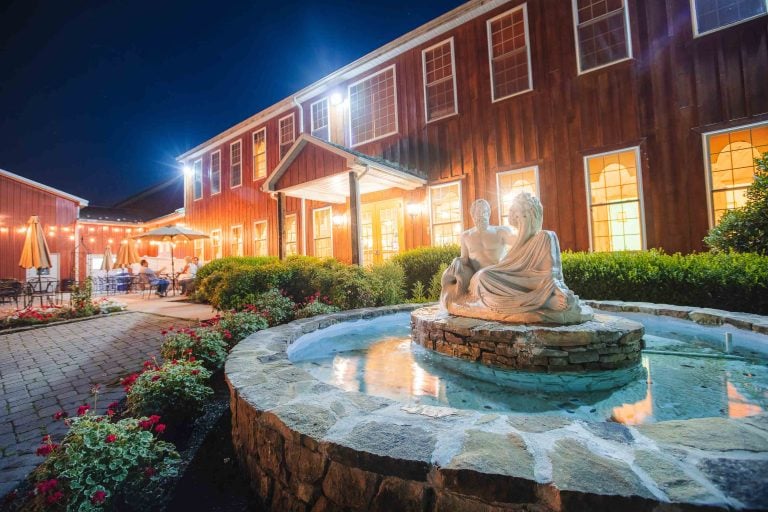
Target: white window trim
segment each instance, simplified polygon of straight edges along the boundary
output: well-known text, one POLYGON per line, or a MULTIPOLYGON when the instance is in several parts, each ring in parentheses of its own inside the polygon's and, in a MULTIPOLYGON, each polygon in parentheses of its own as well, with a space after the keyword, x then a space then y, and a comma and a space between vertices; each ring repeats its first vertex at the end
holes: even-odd
POLYGON ((499 172, 496 173, 496 190, 499 224, 501 225, 503 218, 502 206, 503 200, 502 202, 500 179, 502 176, 519 174, 533 170, 535 179, 536 191, 537 192, 536 196, 540 199, 541 195, 541 190, 539 178, 539 168, 537 164, 532 166, 527 166, 499 172))
POLYGON ((278 136, 279 148, 285 145, 292 144, 296 139, 296 134, 295 117, 293 112, 278 119, 278 136), (292 118, 292 123, 291 140, 287 142, 283 142, 282 137, 282 121, 289 118, 292 118))
POLYGON ((422 74, 423 80, 424 102, 425 119, 427 123, 438 121, 458 114, 457 88, 454 43, 454 36, 447 39, 422 50, 422 74), (431 50, 440 46, 443 46, 447 41, 450 45, 452 73, 454 104, 454 111, 439 117, 433 119, 429 119, 428 105, 427 86, 426 53, 431 50))
MULTIPOLYGON (((265 228, 264 229, 265 236, 264 240, 266 245, 266 256, 269 256, 269 243, 268 220, 260 220, 258 221, 254 221, 253 224, 254 229, 253 234, 254 232, 253 243, 258 239, 255 238, 256 230, 256 225, 263 224, 265 228)), ((260 256, 258 253, 257 255, 254 249, 254 256, 260 256)))
POLYGON ((703 32, 699 32, 698 27, 698 23, 695 5, 695 0, 689 0, 691 11, 693 37, 695 38, 703 36, 722 30, 727 29, 746 22, 753 20, 762 16, 768 15, 768 0, 763 0, 766 5, 767 12, 763 13, 729 24, 725 25, 703 32))
POLYGON ((299 243, 298 232, 298 216, 296 212, 291 213, 287 213, 284 215, 282 239, 282 249, 284 254, 287 253, 287 230, 286 228, 287 224, 286 220, 290 217, 296 218, 294 224, 296 232, 296 241, 294 242, 296 245, 296 252, 295 254, 299 255, 298 241, 299 243))
POLYGON ((193 241, 193 252, 197 250, 197 249, 198 248, 194 246, 198 244, 199 242, 199 250, 200 254, 199 259, 201 261, 205 261, 205 240, 203 239, 197 239, 193 241))
POLYGON ((646 225, 645 217, 644 198, 640 152, 639 146, 634 146, 610 151, 586 155, 583 158, 587 212, 587 221, 589 241, 589 251, 594 252, 592 235, 591 196, 591 191, 588 161, 591 158, 629 151, 634 151, 637 169, 638 197, 640 212, 640 220, 641 240, 642 250, 647 250, 646 225))
POLYGON ((714 219, 714 209, 712 201, 713 186, 712 183, 712 173, 707 140, 709 136, 735 131, 753 128, 759 126, 768 126, 768 120, 763 122, 751 123, 743 125, 733 126, 729 128, 702 133, 702 146, 707 197, 707 205, 709 228, 711 229, 715 226, 714 219))
POLYGON ((527 4, 525 3, 498 15, 486 21, 487 44, 488 48, 489 78, 490 82, 492 103, 502 101, 529 92, 533 90, 533 73, 531 55, 530 35, 527 12, 527 4), (523 10, 524 25, 528 71, 528 89, 523 90, 500 98, 495 98, 495 91, 493 74, 493 59, 492 36, 491 23, 520 9, 523 10))
POLYGON ((313 106, 322 102, 326 103, 327 120, 328 138, 330 141, 331 137, 331 108, 330 101, 328 97, 324 97, 310 104, 310 135, 315 136, 313 135, 314 129, 314 113, 313 106))
POLYGON ((629 9, 627 4, 627 0, 622 0, 624 12, 624 23, 626 32, 627 52, 627 57, 608 63, 586 70, 582 70, 580 55, 580 46, 578 32, 578 11, 577 0, 572 0, 572 9, 575 47, 577 64, 577 73, 579 76, 611 66, 623 62, 634 59, 629 19, 629 9))
POLYGON ((202 157, 198 159, 193 161, 193 174, 192 178, 193 184, 193 201, 198 201, 203 199, 204 195, 204 189, 203 162, 202 157), (195 193, 196 171, 196 167, 199 165, 200 171, 200 196, 196 197, 195 193))
POLYGON ((315 225, 315 218, 316 212, 324 210, 329 210, 330 230, 331 252, 331 258, 334 254, 333 225, 333 212, 331 206, 325 206, 327 207, 314 208, 312 211, 313 243, 313 256, 316 256, 316 248, 315 244, 317 240, 315 225))
POLYGON ((266 126, 252 132, 251 137, 251 146, 253 152, 253 141, 256 134, 260 132, 264 132, 264 143, 265 175, 262 177, 256 177, 255 156, 255 152, 252 156, 253 160, 252 165, 252 175, 253 181, 256 181, 266 179, 269 175, 268 160, 267 156, 268 152, 267 133, 266 126))
POLYGON ((461 179, 434 185, 428 187, 429 190, 427 195, 428 201, 429 229, 431 246, 436 247, 435 245, 433 225, 432 196, 432 190, 451 186, 458 185, 459 195, 460 222, 462 230, 464 229, 464 221, 462 181, 461 179))
POLYGON ((216 254, 215 246, 213 244, 214 234, 218 233, 219 245, 218 247, 221 249, 221 258, 223 258, 223 239, 222 228, 214 229, 210 230, 211 235, 212 249, 212 256, 211 260, 219 258, 216 254))
MULTIPOLYGON (((242 248, 242 253, 240 256, 245 256, 245 244, 243 224, 237 224, 235 225, 231 225, 229 234, 230 240, 229 248, 231 253, 234 239, 233 235, 233 231, 236 227, 240 229, 240 236, 242 248)), ((230 256, 238 256, 234 254, 230 254, 230 256)))
POLYGON ((241 187, 243 183, 243 151, 242 140, 238 140, 230 143, 229 168, 229 189, 235 189, 241 187), (232 186, 232 173, 233 165, 232 150, 235 145, 239 145, 240 151, 240 184, 232 186))
MULTIPOLYGON (((358 84, 370 79, 391 69, 393 73, 393 85, 395 104, 395 127, 394 131, 363 141, 359 141, 349 146, 352 148, 382 139, 399 133, 399 110, 397 84, 397 74, 396 65, 393 64, 377 72, 371 74, 347 86, 347 101, 350 101, 351 95, 351 88, 358 84)), ((351 112, 347 112, 347 117, 349 118, 348 125, 348 135, 350 143, 352 142, 352 133, 351 112)), ((351 106, 347 108, 351 110, 351 106)))
POLYGON ((217 150, 212 152, 210 156, 209 180, 211 191, 211 196, 214 196, 220 194, 222 190, 221 183, 222 166, 221 165, 222 160, 221 159, 221 150, 217 150), (219 154, 219 167, 218 192, 213 193, 213 176, 212 169, 213 155, 219 154))

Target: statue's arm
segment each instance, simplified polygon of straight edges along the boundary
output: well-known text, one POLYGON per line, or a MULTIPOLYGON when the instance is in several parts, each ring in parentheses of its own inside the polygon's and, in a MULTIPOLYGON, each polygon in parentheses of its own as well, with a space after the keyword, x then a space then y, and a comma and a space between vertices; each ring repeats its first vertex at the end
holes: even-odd
POLYGON ((460 238, 461 242, 460 246, 461 248, 460 259, 462 263, 466 265, 470 263, 469 254, 469 249, 467 243, 467 237, 466 233, 463 233, 460 238))

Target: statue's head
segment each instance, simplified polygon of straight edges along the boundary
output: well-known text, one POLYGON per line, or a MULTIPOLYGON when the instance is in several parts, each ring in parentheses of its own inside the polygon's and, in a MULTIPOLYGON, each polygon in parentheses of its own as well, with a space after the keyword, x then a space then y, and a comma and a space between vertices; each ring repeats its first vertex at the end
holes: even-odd
POLYGON ((522 232, 526 232, 529 236, 537 233, 541 230, 543 223, 543 208, 539 199, 527 192, 521 192, 513 198, 509 211, 509 221, 512 226, 517 226, 522 232))
POLYGON ((478 199, 472 203, 470 210, 471 216, 475 225, 482 225, 486 228, 489 224, 491 212, 490 203, 484 199, 478 199))

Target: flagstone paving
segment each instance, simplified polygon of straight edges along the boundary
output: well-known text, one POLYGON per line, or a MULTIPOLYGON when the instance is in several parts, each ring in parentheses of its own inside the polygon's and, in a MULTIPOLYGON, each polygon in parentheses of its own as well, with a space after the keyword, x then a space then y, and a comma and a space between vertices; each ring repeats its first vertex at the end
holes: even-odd
POLYGON ((162 337, 160 331, 174 325, 188 325, 188 321, 139 312, 121 314, 0 335, 0 457, 0 498, 8 493, 32 470, 44 459, 34 453, 43 435, 50 434, 59 439, 66 429, 62 422, 53 421, 53 415, 61 409, 73 415, 78 406, 92 401, 91 390, 95 384, 101 385, 96 411, 103 414, 106 405, 124 395, 118 379, 139 369, 149 356, 158 355, 162 337))

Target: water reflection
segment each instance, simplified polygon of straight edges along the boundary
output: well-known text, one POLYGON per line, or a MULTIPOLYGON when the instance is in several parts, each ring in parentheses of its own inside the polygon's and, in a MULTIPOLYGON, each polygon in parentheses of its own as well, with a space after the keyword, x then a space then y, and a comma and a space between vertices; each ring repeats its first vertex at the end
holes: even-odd
POLYGON ((633 403, 626 403, 614 408, 610 419, 619 423, 630 425, 637 425, 645 423, 653 416, 653 398, 651 382, 652 382, 651 374, 650 362, 647 357, 642 357, 642 365, 645 367, 647 376, 646 395, 643 399, 633 403))

